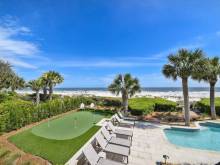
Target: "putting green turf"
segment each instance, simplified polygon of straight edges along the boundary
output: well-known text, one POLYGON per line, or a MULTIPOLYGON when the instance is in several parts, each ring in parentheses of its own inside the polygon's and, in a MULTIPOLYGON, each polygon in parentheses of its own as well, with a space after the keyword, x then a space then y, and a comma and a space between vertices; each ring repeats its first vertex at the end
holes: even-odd
POLYGON ((82 111, 78 112, 74 112, 57 119, 49 121, 50 123, 46 122, 17 134, 9 137, 9 141, 13 143, 18 147, 24 151, 31 154, 39 156, 48 160, 53 164, 58 165, 63 165, 98 131, 100 127, 93 124, 94 120, 96 122, 100 121, 103 117, 110 117, 113 113, 102 111, 104 112, 97 111, 93 112, 89 111, 82 111), (73 121, 77 118, 75 128, 73 121), (64 140, 53 139, 55 138, 51 136, 55 136, 55 137, 64 140), (71 135, 72 137, 70 140, 65 138, 70 138, 71 135), (71 132, 71 130, 74 131, 76 132, 71 132), (77 136, 74 134, 78 134, 77 136))
POLYGON ((49 139, 60 140, 64 140, 71 139, 77 137, 81 135, 90 129, 92 126, 103 118, 103 115, 97 113, 86 111, 81 111, 79 112, 75 112, 67 115, 61 118, 55 119, 50 121, 50 120, 37 126, 33 127, 31 131, 34 135, 49 139))

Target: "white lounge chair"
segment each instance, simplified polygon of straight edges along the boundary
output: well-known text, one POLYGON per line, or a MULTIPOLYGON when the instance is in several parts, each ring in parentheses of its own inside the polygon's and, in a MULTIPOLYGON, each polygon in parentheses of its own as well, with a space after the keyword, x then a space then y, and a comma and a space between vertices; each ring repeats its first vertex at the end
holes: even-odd
POLYGON ((98 143, 101 147, 104 152, 118 155, 123 157, 123 159, 126 158, 126 162, 128 163, 128 158, 130 151, 128 147, 121 146, 113 144, 111 144, 106 141, 101 133, 100 133, 95 136, 97 137, 95 137, 98 143))
POLYGON ((88 162, 92 165, 124 165, 124 164, 110 160, 100 157, 98 155, 95 150, 91 144, 88 145, 88 147, 87 145, 83 151, 84 154, 88 162))
POLYGON ((120 126, 124 127, 122 126, 129 127, 134 127, 135 123, 134 121, 129 121, 121 119, 119 117, 116 113, 112 118, 113 120, 119 124, 119 126, 120 126))
POLYGON ((107 124, 107 126, 111 131, 117 135, 119 135, 126 136, 132 140, 133 132, 133 131, 129 129, 130 130, 126 129, 122 129, 119 127, 113 125, 111 121, 110 120, 107 124))
POLYGON ((132 121, 137 121, 137 117, 134 116, 130 117, 132 116, 127 117, 129 116, 124 116, 119 110, 117 113, 120 118, 125 120, 132 121))
POLYGON ((109 133, 107 129, 104 127, 102 127, 101 131, 104 136, 109 143, 123 146, 128 147, 130 148, 131 146, 131 140, 120 138, 114 137, 113 135, 109 133))

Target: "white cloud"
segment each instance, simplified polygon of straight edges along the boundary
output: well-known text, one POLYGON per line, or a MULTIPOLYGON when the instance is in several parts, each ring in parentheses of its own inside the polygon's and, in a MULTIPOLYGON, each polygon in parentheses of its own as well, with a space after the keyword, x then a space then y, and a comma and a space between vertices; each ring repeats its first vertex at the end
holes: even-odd
POLYGON ((16 21, 11 20, 11 16, 8 20, 0 21, 1 22, 0 29, 0 58, 9 62, 16 66, 20 67, 29 68, 35 68, 37 67, 29 63, 25 62, 25 58, 34 58, 38 56, 36 55, 40 52, 38 46, 32 42, 22 39, 17 39, 19 38, 23 35, 28 35, 32 32, 31 31, 28 27, 16 25, 16 21))

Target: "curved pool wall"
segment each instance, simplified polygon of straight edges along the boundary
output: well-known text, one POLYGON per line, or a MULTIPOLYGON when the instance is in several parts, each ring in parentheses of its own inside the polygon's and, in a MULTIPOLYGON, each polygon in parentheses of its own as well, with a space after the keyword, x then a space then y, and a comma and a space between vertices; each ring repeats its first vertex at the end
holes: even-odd
POLYGON ((178 146, 186 147, 191 148, 206 150, 216 151, 220 152, 220 123, 206 122, 204 123, 200 123, 198 124, 202 127, 195 129, 179 128, 175 127, 175 128, 164 129, 164 132, 169 142, 178 146))

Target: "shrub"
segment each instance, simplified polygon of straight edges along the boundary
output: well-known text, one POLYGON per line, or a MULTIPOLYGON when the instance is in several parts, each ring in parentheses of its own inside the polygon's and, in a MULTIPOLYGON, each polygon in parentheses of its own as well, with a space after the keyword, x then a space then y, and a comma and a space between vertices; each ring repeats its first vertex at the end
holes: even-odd
POLYGON ((129 100, 129 110, 130 110, 132 115, 145 115, 150 113, 154 111, 175 111, 176 109, 176 103, 171 101, 160 98, 149 98, 143 97, 141 98, 134 98, 129 100))
POLYGON ((177 106, 176 108, 177 104, 175 102, 160 98, 156 98, 154 99, 155 103, 154 111, 161 111, 159 112, 164 111, 175 111, 177 110, 177 106))
POLYGON ((151 113, 154 109, 154 103, 152 99, 150 98, 146 98, 142 97, 144 98, 134 98, 129 100, 129 110, 130 110, 132 115, 137 115, 137 116, 146 114, 151 113))
POLYGON ((62 99, 55 99, 41 104, 37 106, 33 104, 33 103, 29 101, 19 100, 10 100, 3 102, 5 103, 0 104, 0 132, 6 132, 20 128, 28 124, 35 122, 40 121, 43 119, 63 113, 79 107, 82 102, 86 104, 90 104, 92 101, 92 99, 88 97, 65 97, 62 99))
MULTIPOLYGON (((206 113, 209 114, 211 113, 210 104, 209 98, 206 98, 202 99, 200 101, 196 102, 195 107, 197 109, 202 113, 206 113)), ((217 97, 215 100, 216 114, 220 116, 220 97, 217 97)))
POLYGON ((95 100, 95 102, 99 105, 101 106, 112 107, 112 106, 117 107, 121 107, 121 100, 118 98, 109 98, 101 97, 97 97, 93 99, 95 100))

